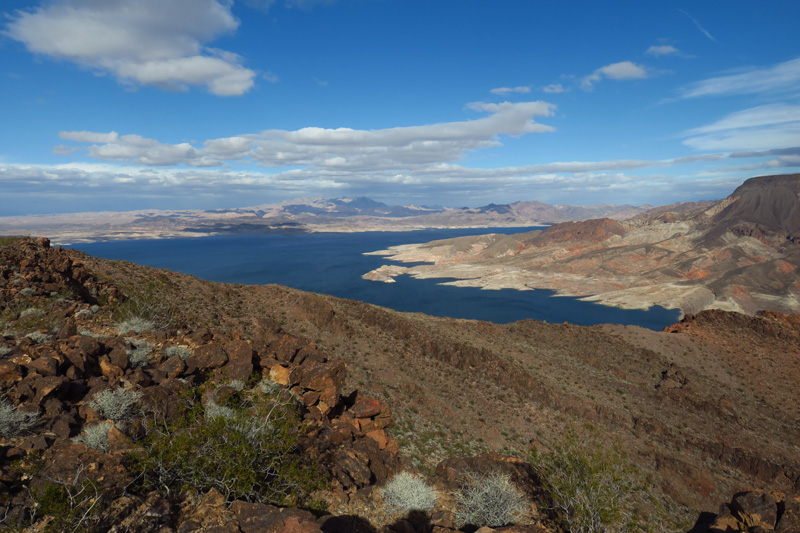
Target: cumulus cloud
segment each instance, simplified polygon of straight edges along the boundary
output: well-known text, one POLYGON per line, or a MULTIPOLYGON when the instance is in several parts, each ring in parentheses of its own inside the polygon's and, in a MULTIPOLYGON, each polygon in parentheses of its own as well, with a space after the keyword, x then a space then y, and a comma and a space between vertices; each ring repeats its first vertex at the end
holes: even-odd
POLYGON ((87 153, 96 159, 145 165, 221 166, 227 162, 249 160, 267 167, 307 166, 319 169, 329 168, 368 171, 390 168, 411 168, 421 165, 461 159, 470 151, 500 145, 499 136, 515 136, 552 131, 552 127, 535 121, 534 117, 550 117, 556 106, 540 101, 512 103, 470 103, 467 108, 489 115, 474 120, 374 130, 335 129, 308 127, 292 131, 276 129, 224 138, 206 140, 200 147, 188 143, 170 144, 132 134, 64 131, 59 134, 62 139, 87 144, 87 153))
POLYGON ((519 86, 515 87, 502 87, 491 89, 490 92, 497 95, 506 95, 510 93, 521 93, 526 94, 530 92, 530 87, 526 86, 519 86))
POLYGON ((560 83, 554 83, 546 86, 542 88, 543 92, 551 94, 559 94, 567 91, 560 83))
POLYGON ((769 104, 734 112, 711 124, 686 131, 684 144, 699 150, 731 151, 738 150, 761 150, 792 147, 800 145, 800 105, 778 104, 769 104))
POLYGON ((791 60, 768 67, 746 69, 739 72, 707 79, 688 86, 680 91, 680 97, 685 98, 738 94, 761 94, 778 93, 788 91, 796 91, 800 81, 800 58, 791 60))
POLYGON ((170 90, 184 90, 193 85, 206 86, 211 93, 221 96, 244 95, 253 85, 256 72, 242 66, 242 59, 237 54, 203 46, 221 35, 235 31, 239 24, 231 12, 230 2, 222 0, 139 0, 132 2, 121 0, 57 0, 29 11, 17 11, 2 33, 25 44, 30 52, 70 62, 102 72, 112 73, 121 83, 136 85, 151 85, 170 90))
POLYGON ((655 45, 648 48, 645 53, 656 57, 663 56, 678 54, 679 50, 673 46, 669 45, 655 45))
POLYGON ((648 73, 645 67, 634 63, 630 61, 622 61, 624 62, 613 63, 597 69, 591 75, 585 76, 581 82, 581 88, 588 91, 593 89, 594 85, 603 79, 622 80, 639 79, 648 78, 648 73))

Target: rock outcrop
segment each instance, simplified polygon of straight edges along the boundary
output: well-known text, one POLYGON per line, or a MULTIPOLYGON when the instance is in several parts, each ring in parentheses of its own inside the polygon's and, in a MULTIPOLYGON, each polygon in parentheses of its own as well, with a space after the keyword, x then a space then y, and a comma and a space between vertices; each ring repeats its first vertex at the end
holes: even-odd
MULTIPOLYGON (((37 422, 30 430, 0 434, 0 496, 6 509, 4 523, 15 527, 42 520, 48 524, 48 498, 61 498, 59 505, 93 500, 91 518, 82 524, 92 530, 104 530, 114 524, 141 531, 168 527, 178 531, 208 530, 212 525, 228 531, 319 531, 317 517, 308 512, 240 501, 223 509, 219 494, 194 495, 130 492, 135 477, 128 469, 127 454, 143 436, 141 418, 106 420, 109 414, 93 403, 103 391, 125 390, 138 400, 143 413, 158 413, 164 423, 185 413, 183 396, 204 383, 232 384, 231 394, 252 380, 263 380, 285 390, 306 420, 297 451, 318 461, 321 479, 327 480, 322 493, 330 502, 345 500, 358 490, 384 481, 403 466, 396 441, 385 431, 393 423, 389 406, 355 391, 344 394, 346 365, 331 359, 311 342, 284 332, 277 324, 264 323, 250 331, 225 332, 181 326, 180 330, 143 331, 121 335, 99 327, 94 315, 104 313, 97 303, 122 302, 125 294, 95 277, 66 250, 50 248, 46 239, 17 241, 1 249, 0 288, 6 307, 2 317, 6 328, 0 341, 0 388, 11 408, 0 416, 9 417, 15 412, 35 414, 37 422), (101 450, 74 439, 92 424, 107 424, 107 442, 101 450), (132 364, 131 352, 146 346, 151 352, 144 364, 132 364)), ((3 427, 14 426, 6 418, 3 427)))

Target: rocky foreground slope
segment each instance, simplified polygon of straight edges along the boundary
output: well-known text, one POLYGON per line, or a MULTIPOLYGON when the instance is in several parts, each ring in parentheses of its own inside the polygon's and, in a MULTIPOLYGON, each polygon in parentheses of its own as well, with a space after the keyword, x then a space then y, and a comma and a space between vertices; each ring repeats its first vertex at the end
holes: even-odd
POLYGON ((455 285, 490 288, 551 289, 562 295, 579 296, 605 304, 629 308, 648 308, 654 305, 679 309, 684 313, 695 313, 705 309, 723 309, 751 314, 762 309, 790 312, 800 312, 800 191, 800 174, 750 178, 725 199, 714 203, 682 204, 658 208, 624 221, 603 219, 557 224, 543 231, 511 235, 484 235, 395 247, 378 253, 396 261, 433 263, 411 267, 387 265, 363 276, 376 281, 390 281, 397 275, 407 274, 420 278, 456 278, 455 285))
MULTIPOLYGON (((568 455, 568 443, 583 442, 577 449, 600 450, 637 484, 626 510, 640 519, 638 529, 654 531, 746 531, 755 526, 786 532, 800 530, 800 317, 772 312, 756 316, 716 311, 690 316, 664 333, 614 325, 583 327, 524 321, 507 325, 399 313, 366 304, 272 286, 226 285, 122 262, 97 260, 74 251, 50 248, 47 240, 7 239, 0 242, 0 389, 0 497, 2 526, 29 530, 200 531, 452 531, 461 526, 457 495, 470 471, 504 471, 523 496, 526 507, 509 531, 552 532, 569 530, 539 461, 568 455), (435 506, 423 514, 387 510, 381 488, 397 471, 417 469, 440 494, 435 506)), ((598 494, 604 498, 615 489, 613 483, 598 494)))

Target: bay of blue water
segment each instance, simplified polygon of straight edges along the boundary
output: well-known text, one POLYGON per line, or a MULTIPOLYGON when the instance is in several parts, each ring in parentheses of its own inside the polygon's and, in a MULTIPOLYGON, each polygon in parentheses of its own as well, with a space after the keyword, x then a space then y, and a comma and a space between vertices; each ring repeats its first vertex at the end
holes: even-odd
POLYGON ((363 301, 401 311, 421 312, 431 315, 486 320, 498 323, 506 323, 527 318, 555 323, 568 322, 581 325, 608 323, 635 325, 658 330, 677 321, 680 312, 657 307, 647 310, 625 310, 567 297, 553 297, 553 291, 484 290, 477 288, 440 285, 443 280, 418 280, 404 275, 396 278, 396 283, 373 282, 362 279, 362 275, 386 263, 386 258, 362 254, 393 246, 481 233, 519 233, 533 228, 488 228, 484 229, 438 229, 401 232, 325 233, 223 235, 219 236, 160 240, 133 240, 78 244, 71 246, 97 257, 123 260, 193 275, 211 281, 247 284, 279 284, 303 290, 363 301))

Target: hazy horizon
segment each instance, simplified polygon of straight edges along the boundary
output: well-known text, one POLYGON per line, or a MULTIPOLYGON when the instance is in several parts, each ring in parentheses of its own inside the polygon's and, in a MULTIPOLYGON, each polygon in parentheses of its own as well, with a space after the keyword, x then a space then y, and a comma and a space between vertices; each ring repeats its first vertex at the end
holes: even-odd
POLYGON ((579 2, 370 0, 104 0, 9 0, 3 4, 0 43, 3 82, 0 86, 0 105, 5 127, 0 129, 0 216, 132 210, 200 210, 257 206, 299 197, 367 197, 392 205, 480 206, 533 200, 560 205, 661 204, 724 198, 748 177, 790 172, 800 164, 800 42, 794 27, 800 16, 800 4, 791 1, 706 3, 579 2))

